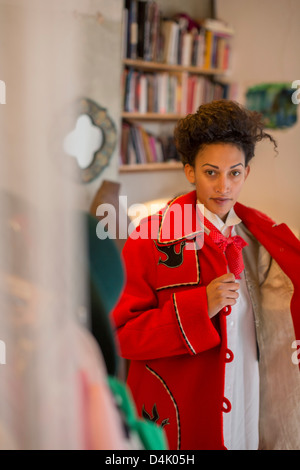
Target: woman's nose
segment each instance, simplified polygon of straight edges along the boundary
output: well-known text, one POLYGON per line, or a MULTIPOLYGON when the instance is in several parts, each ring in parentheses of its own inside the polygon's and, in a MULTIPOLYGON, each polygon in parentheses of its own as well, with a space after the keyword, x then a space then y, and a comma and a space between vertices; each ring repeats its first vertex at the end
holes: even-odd
POLYGON ((216 192, 222 194, 226 194, 228 191, 230 186, 229 185, 229 181, 227 177, 225 176, 220 175, 220 176, 218 179, 216 186, 216 192))

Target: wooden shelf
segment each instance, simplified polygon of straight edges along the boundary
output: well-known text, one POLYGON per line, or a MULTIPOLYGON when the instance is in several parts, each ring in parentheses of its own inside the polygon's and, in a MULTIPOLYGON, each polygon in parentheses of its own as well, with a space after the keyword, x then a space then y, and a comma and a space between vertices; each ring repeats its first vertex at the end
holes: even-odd
POLYGON ((135 164, 121 165, 119 168, 119 172, 122 173, 138 172, 151 171, 159 171, 178 170, 182 170, 184 165, 180 162, 175 161, 171 161, 169 162, 157 163, 135 164))
POLYGON ((153 71, 161 71, 176 72, 180 73, 185 72, 202 75, 217 75, 226 73, 226 70, 222 69, 210 69, 202 68, 191 66, 186 67, 181 65, 173 65, 165 63, 145 61, 143 60, 123 59, 123 64, 126 66, 133 67, 137 69, 153 71))
POLYGON ((176 121, 184 117, 185 117, 185 115, 177 114, 168 114, 152 113, 148 113, 144 114, 137 112, 122 112, 121 117, 124 119, 130 120, 147 121, 169 121, 171 122, 176 121))

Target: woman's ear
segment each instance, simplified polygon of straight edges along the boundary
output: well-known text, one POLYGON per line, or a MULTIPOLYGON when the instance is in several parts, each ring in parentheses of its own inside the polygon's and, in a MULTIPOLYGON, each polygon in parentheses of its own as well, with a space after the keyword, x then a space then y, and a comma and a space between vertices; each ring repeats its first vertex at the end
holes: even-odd
POLYGON ((245 181, 248 176, 250 171, 250 167, 248 164, 245 169, 245 181))
POLYGON ((193 184, 195 183, 195 171, 194 167, 189 164, 185 164, 184 169, 185 175, 188 181, 193 184))

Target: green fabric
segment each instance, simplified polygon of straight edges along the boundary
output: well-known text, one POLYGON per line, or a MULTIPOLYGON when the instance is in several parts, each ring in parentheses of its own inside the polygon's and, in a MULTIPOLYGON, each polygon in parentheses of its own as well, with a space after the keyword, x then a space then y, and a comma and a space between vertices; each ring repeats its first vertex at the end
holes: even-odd
POLYGON ((108 374, 112 375, 116 375, 118 370, 120 360, 116 350, 115 341, 111 326, 109 322, 108 316, 102 302, 102 300, 96 287, 94 281, 91 277, 89 286, 90 292, 90 329, 92 334, 96 340, 101 350, 108 374))
POLYGON ((119 362, 119 358, 112 328, 109 318, 110 313, 117 301, 122 289, 124 281, 124 274, 119 252, 113 240, 109 238, 102 240, 97 237, 97 224, 100 222, 90 214, 86 214, 89 273, 90 304, 91 316, 91 331, 100 346, 105 362, 108 374, 113 375, 117 374, 119 362))
POLYGON ((145 450, 167 450, 166 438, 162 429, 154 423, 140 418, 136 414, 134 405, 128 390, 124 384, 114 377, 108 376, 108 382, 117 404, 123 415, 125 422, 130 430, 136 432, 139 437, 141 442, 143 445, 145 450))
POLYGON ((109 238, 103 239, 99 239, 97 235, 97 225, 101 223, 95 218, 89 214, 87 222, 88 226, 88 243, 89 251, 90 273, 100 295, 107 315, 108 315, 115 305, 118 299, 124 284, 124 274, 123 267, 118 249, 114 241, 109 238))

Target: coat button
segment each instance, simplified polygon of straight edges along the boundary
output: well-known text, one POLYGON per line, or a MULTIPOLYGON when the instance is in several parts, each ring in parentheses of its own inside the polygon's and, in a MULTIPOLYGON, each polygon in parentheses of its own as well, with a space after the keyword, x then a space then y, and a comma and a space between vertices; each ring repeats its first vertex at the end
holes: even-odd
POLYGON ((225 363, 229 363, 233 361, 234 357, 234 354, 230 349, 226 349, 225 354, 225 363))
POLYGON ((226 316, 230 314, 231 312, 231 307, 229 306, 227 306, 222 309, 222 313, 226 316))
POLYGON ((225 397, 223 397, 223 401, 222 410, 224 413, 228 413, 230 412, 232 407, 231 408, 231 404, 229 400, 225 397))

